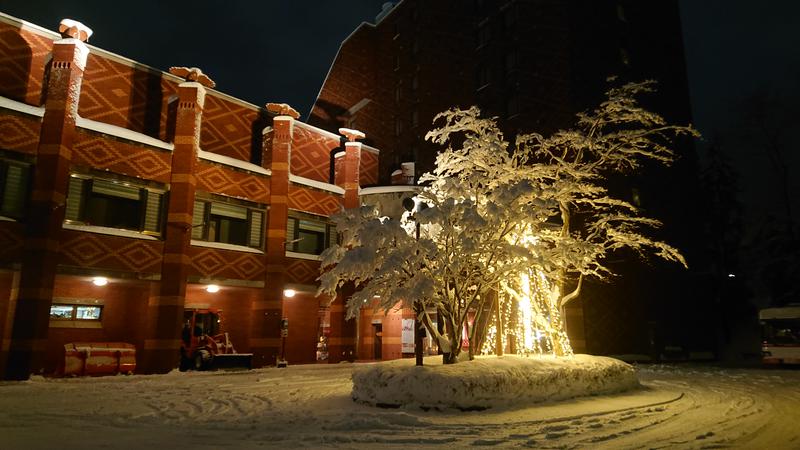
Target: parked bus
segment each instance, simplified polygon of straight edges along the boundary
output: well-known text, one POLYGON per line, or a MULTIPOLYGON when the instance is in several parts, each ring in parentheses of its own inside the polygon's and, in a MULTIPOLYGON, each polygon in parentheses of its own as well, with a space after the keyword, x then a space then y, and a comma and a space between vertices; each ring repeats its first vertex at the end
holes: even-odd
POLYGON ((800 303, 789 306, 763 309, 759 313, 759 317, 762 328, 762 362, 766 365, 800 364, 800 303))

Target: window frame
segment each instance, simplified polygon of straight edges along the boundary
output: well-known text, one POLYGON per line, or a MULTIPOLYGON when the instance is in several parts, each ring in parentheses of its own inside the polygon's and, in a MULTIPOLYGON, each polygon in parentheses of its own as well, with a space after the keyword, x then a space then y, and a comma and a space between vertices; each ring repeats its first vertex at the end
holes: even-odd
MULTIPOLYGON (((168 190, 164 187, 157 187, 152 183, 145 180, 131 180, 127 177, 111 173, 105 173, 100 176, 90 173, 75 171, 69 174, 69 184, 75 179, 80 180, 80 196, 77 208, 77 217, 70 218, 65 214, 64 223, 68 224, 88 226, 96 226, 131 231, 160 238, 164 233, 168 203, 168 190), (96 224, 87 222, 87 204, 94 191, 93 189, 96 181, 118 184, 137 189, 139 196, 138 200, 141 210, 139 214, 137 229, 114 227, 104 224, 96 224), (158 211, 155 220, 155 230, 146 229, 148 221, 148 200, 151 195, 158 195, 158 211)), ((67 205, 69 205, 71 187, 68 184, 67 205)), ((96 193, 109 197, 115 197, 109 194, 96 193)))
POLYGON ((196 208, 199 202, 203 204, 202 223, 196 224, 194 219, 195 215, 193 210, 192 234, 191 239, 198 241, 231 245, 235 245, 259 250, 263 250, 265 245, 265 227, 267 226, 269 207, 260 203, 244 200, 236 199, 215 194, 196 192, 192 208, 196 208), (246 245, 236 244, 209 239, 209 235, 211 224, 211 206, 215 203, 243 208, 247 211, 245 220, 247 230, 245 238, 246 245), (258 241, 257 245, 252 243, 252 238, 254 234, 253 225, 254 213, 260 213, 261 217, 261 222, 256 234, 258 241), (194 229, 202 227, 199 238, 194 235, 194 229))
POLYGON ((339 242, 338 235, 335 224, 327 217, 313 214, 301 211, 290 210, 287 217, 286 252, 298 253, 301 254, 318 256, 328 248, 339 242), (325 228, 323 239, 323 247, 319 253, 308 253, 299 251, 297 245, 300 238, 300 220, 315 222, 323 224, 325 228), (288 232, 290 228, 289 222, 293 223, 291 227, 292 231, 291 237, 288 232))
POLYGON ((26 217, 30 199, 30 195, 33 178, 33 171, 34 165, 32 162, 11 157, 0 150, 0 216, 16 220, 21 220, 26 217), (10 166, 21 167, 25 173, 25 179, 23 184, 20 188, 22 197, 21 202, 21 210, 17 213, 9 211, 5 211, 5 197, 8 171, 10 166))

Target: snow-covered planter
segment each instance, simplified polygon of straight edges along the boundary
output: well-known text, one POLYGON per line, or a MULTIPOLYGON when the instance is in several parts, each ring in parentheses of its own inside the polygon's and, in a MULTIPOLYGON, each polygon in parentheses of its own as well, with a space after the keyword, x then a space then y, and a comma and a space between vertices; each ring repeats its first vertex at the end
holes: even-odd
POLYGON ((639 384, 634 367, 613 358, 581 355, 565 358, 546 356, 525 356, 508 355, 501 357, 487 356, 456 364, 442 365, 439 357, 426 358, 424 366, 414 366, 414 359, 406 359, 366 365, 354 369, 352 397, 355 401, 378 406, 418 406, 424 408, 455 408, 465 410, 479 409, 517 404, 527 404, 590 395, 620 392, 638 387, 639 384))

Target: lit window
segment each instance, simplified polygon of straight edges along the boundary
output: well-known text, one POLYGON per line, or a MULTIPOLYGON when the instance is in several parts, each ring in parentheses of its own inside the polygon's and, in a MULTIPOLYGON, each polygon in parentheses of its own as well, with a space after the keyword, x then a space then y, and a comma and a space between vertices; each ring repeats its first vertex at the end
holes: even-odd
POLYGON ((23 217, 26 205, 29 182, 30 178, 30 165, 22 162, 0 159, 0 215, 3 216, 19 219, 23 217))
POLYGON ((53 320, 90 321, 97 321, 101 320, 102 310, 103 307, 99 305, 62 304, 61 304, 52 304, 50 310, 50 319, 53 320))
POLYGON ((121 180, 104 179, 81 175, 73 174, 69 181, 65 219, 70 222, 88 225, 124 229, 158 235, 162 232, 163 189, 152 188, 121 180))
POLYGON ((323 218, 298 212, 292 212, 287 222, 287 244, 286 249, 293 252, 317 255, 321 254, 325 249, 336 243, 336 230, 334 225, 329 223, 323 218))
POLYGON ((233 199, 227 199, 219 198, 220 201, 204 200, 196 200, 194 203, 193 218, 192 239, 258 248, 262 248, 262 240, 265 209, 254 202, 237 201, 234 203, 233 199))

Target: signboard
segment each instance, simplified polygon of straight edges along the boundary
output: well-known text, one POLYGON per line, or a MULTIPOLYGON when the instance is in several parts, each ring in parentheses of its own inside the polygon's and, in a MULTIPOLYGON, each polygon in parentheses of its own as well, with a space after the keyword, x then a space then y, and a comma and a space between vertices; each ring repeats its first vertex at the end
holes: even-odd
POLYGON ((414 353, 414 319, 402 319, 401 348, 401 353, 414 353))

